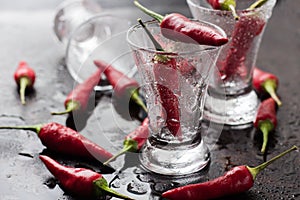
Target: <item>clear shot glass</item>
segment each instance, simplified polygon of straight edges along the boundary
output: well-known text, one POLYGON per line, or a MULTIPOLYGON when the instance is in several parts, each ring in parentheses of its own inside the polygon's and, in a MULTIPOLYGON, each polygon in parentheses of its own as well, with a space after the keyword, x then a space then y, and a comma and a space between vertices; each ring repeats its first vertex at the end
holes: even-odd
MULTIPOLYGON (((84 65, 84 63, 88 58, 90 54, 104 42, 110 39, 114 36, 127 31, 131 24, 130 20, 125 17, 110 14, 102 9, 100 5, 91 0, 75 0, 71 1, 64 1, 58 8, 54 20, 54 31, 58 39, 63 45, 65 49, 65 63, 69 72, 75 81, 79 83, 83 82, 87 78, 94 72, 96 67, 93 65, 84 65)), ((107 83, 100 86, 95 87, 95 90, 104 92, 111 91, 112 87, 107 83)), ((115 51, 111 48, 107 48, 102 51, 109 52, 115 51)), ((105 79, 104 75, 101 79, 105 79)), ((116 51, 115 56, 118 56, 116 51)), ((123 40, 126 40, 125 36, 123 40)))
POLYGON ((268 21, 271 16, 276 0, 269 0, 260 7, 251 10, 247 9, 254 1, 250 0, 237 1, 237 13, 240 18, 236 20, 230 11, 215 10, 208 4, 206 0, 187 0, 187 3, 194 18, 204 20, 217 25, 223 29, 229 38, 229 42, 223 46, 216 64, 219 74, 212 78, 209 85, 207 100, 205 106, 204 117, 208 120, 217 123, 223 124, 228 128, 235 128, 239 129, 251 126, 255 116, 257 108, 259 104, 259 100, 255 92, 252 87, 252 78, 253 68, 255 65, 261 41, 268 21))
MULTIPOLYGON (((161 44, 164 51, 157 51, 154 47, 152 42, 141 25, 132 26, 127 33, 127 40, 131 49, 134 60, 136 64, 147 106, 150 123, 149 127, 150 135, 140 154, 140 160, 145 169, 158 174, 179 176, 197 172, 204 168, 208 163, 210 159, 209 149, 202 139, 201 132, 201 125, 204 102, 206 94, 210 71, 214 67, 220 48, 213 46, 183 43, 167 39, 161 34, 161 30, 158 22, 154 21, 150 21, 145 23, 152 35, 161 44)), ((198 23, 208 26, 226 37, 224 31, 215 25, 199 21, 198 23)))

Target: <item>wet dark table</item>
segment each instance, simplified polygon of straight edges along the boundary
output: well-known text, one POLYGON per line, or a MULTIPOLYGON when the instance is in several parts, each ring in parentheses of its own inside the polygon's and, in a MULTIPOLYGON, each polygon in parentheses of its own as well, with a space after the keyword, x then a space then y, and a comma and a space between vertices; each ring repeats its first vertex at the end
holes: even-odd
MULTIPOLYGON (((66 96, 73 87, 74 82, 64 64, 64 50, 53 35, 52 24, 55 8, 60 1, 56 0, 16 0, 6 1, 0 0, 0 6, 0 89, 0 125, 25 125, 45 123, 52 121, 72 126, 72 118, 65 116, 51 116, 49 112, 63 109, 63 103, 66 96), (21 105, 15 83, 13 79, 13 74, 20 60, 25 60, 36 70, 37 78, 34 91, 26 97, 27 101, 26 106, 21 105)), ((222 131, 220 138, 211 139, 207 141, 211 149, 211 162, 209 168, 196 176, 172 180, 166 178, 145 173, 139 166, 137 154, 132 153, 121 157, 112 163, 115 173, 99 164, 64 157, 47 151, 33 132, 28 131, 0 130, 0 200, 28 199, 32 200, 49 199, 76 199, 63 192, 38 158, 41 153, 49 155, 65 164, 90 168, 102 173, 114 189, 137 199, 159 199, 159 193, 168 188, 189 183, 208 180, 219 176, 234 166, 245 164, 252 166, 260 164, 264 158, 259 152, 262 137, 252 128, 240 131, 222 131)), ((280 86, 278 92, 283 102, 283 106, 278 111, 278 126, 275 132, 271 134, 268 152, 265 158, 268 159, 294 145, 300 146, 300 108, 299 99, 300 71, 299 67, 300 59, 300 22, 299 1, 285 0, 278 4, 274 10, 273 15, 266 29, 258 56, 257 65, 263 69, 272 72, 280 77, 280 86)), ((121 148, 124 135, 135 128, 139 124, 138 117, 123 115, 112 102, 110 96, 96 93, 94 97, 96 101, 91 112, 85 115, 73 117, 74 126, 84 135, 114 153, 121 148)), ((300 199, 300 160, 299 153, 293 152, 275 163, 259 174, 253 187, 248 192, 223 199, 247 199, 251 200, 272 199, 300 199)), ((99 1, 110 12, 125 15, 133 19, 144 15, 132 6, 131 1, 113 1, 99 1)), ((184 1, 143 1, 146 5, 161 13, 166 13, 174 11, 190 15, 187 5, 184 1)))

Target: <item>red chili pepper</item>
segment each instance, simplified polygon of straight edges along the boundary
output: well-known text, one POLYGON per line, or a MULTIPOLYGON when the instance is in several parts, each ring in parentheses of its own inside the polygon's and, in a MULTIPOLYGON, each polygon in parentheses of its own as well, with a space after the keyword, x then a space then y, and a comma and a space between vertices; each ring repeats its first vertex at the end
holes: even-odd
POLYGON ((255 90, 260 93, 265 92, 267 92, 276 102, 279 107, 280 105, 281 107, 282 103, 276 94, 276 91, 278 87, 279 83, 278 77, 271 73, 269 73, 260 69, 256 67, 254 67, 252 84, 255 90))
POLYGON ((130 78, 110 65, 100 60, 96 60, 95 59, 94 64, 103 71, 110 84, 113 86, 114 92, 117 98, 124 98, 124 96, 129 95, 130 95, 130 99, 140 106, 147 113, 147 109, 143 101, 139 95, 138 88, 139 88, 139 84, 135 79, 131 78, 130 78))
POLYGON ((262 153, 265 153, 266 147, 268 142, 268 138, 269 132, 273 131, 276 128, 277 124, 276 109, 276 105, 275 101, 271 98, 265 99, 267 100, 262 101, 258 109, 256 117, 254 123, 254 127, 258 128, 262 131, 263 135, 263 144, 261 150, 262 153))
POLYGON ((174 136, 180 136, 181 134, 180 120, 179 103, 178 96, 180 92, 179 87, 179 77, 177 71, 176 59, 163 57, 163 60, 158 54, 153 60, 154 64, 153 69, 156 85, 156 88, 158 92, 162 106, 166 115, 166 124, 170 132, 174 136))
POLYGON ((232 195, 244 192, 248 190, 253 186, 255 178, 256 178, 257 174, 265 168, 274 161, 292 151, 298 148, 294 146, 268 161, 261 164, 255 167, 251 167, 243 165, 241 166, 237 166, 233 168, 222 176, 214 179, 210 181, 201 183, 187 185, 167 191, 162 194, 162 197, 172 200, 183 200, 181 199, 190 200, 205 200, 218 198, 229 195, 232 195))
POLYGON ((232 39, 228 50, 227 55, 223 64, 223 68, 221 71, 224 75, 225 79, 228 79, 234 77, 240 69, 240 68, 244 68, 244 62, 246 58, 248 51, 250 48, 255 37, 261 33, 265 25, 265 21, 264 21, 257 16, 253 15, 242 15, 238 21, 235 25, 232 35, 232 39))
POLYGON ((25 126, 16 126, 18 127, 10 126, 4 126, 0 127, 0 129, 13 129, 30 130, 36 132, 43 145, 49 149, 49 150, 71 156, 84 158, 93 160, 98 159, 96 160, 104 161, 108 159, 113 156, 113 155, 98 145, 89 140, 79 133, 73 129, 69 128, 57 123, 52 122, 43 125, 25 126))
POLYGON ((210 27, 206 26, 195 21, 192 21, 186 17, 178 13, 173 13, 163 16, 148 9, 141 5, 138 1, 134 1, 135 5, 144 12, 160 22, 160 26, 162 34, 167 38, 172 40, 184 42, 189 43, 195 43, 206 45, 220 46, 225 44, 228 42, 228 38, 223 36, 210 27))
POLYGON ((103 165, 107 165, 107 164, 121 155, 127 152, 136 152, 140 151, 142 147, 145 143, 149 135, 149 119, 147 118, 145 118, 141 125, 136 128, 136 129, 126 136, 124 141, 123 144, 123 149, 118 153, 105 162, 104 161, 103 165))
POLYGON ((68 166, 64 166, 60 164, 56 161, 47 156, 41 155, 39 157, 54 177, 57 178, 62 188, 73 195, 86 198, 98 198, 107 195, 123 199, 131 199, 131 198, 116 192, 109 187, 107 182, 104 177, 100 174, 89 169, 81 168, 75 168, 68 166))
MULTIPOLYGON (((186 77, 187 76, 191 74, 196 70, 195 66, 191 65, 186 59, 182 59, 178 65, 177 67, 180 69, 178 69, 181 75, 186 77)), ((154 46, 157 51, 161 51, 163 52, 165 51, 158 41, 156 40, 152 34, 148 29, 141 19, 140 18, 137 20, 139 23, 144 29, 147 35, 148 35, 154 46)), ((164 59, 165 59, 164 56, 161 55, 157 57, 159 58, 160 57, 164 59)), ((172 54, 176 55, 175 53, 172 54)))
MULTIPOLYGON (((157 91, 159 95, 160 101, 166 115, 166 123, 167 127, 173 136, 181 136, 180 118, 179 107, 179 102, 178 98, 174 92, 177 92, 177 95, 180 95, 179 86, 179 74, 176 72, 187 73, 185 72, 191 73, 195 68, 186 62, 181 63, 182 66, 178 67, 175 59, 166 56, 161 54, 156 54, 153 60, 154 64, 153 69, 157 91)), ((161 46, 155 39, 140 18, 138 21, 144 29, 147 34, 154 45, 157 51, 163 52, 165 50, 161 46)))
POLYGON ((102 69, 99 69, 95 72, 88 78, 83 82, 82 83, 77 85, 76 88, 69 93, 64 103, 65 109, 67 110, 60 112, 53 112, 50 114, 55 115, 59 115, 66 114, 72 112, 76 110, 85 110, 88 104, 88 101, 91 93, 96 85, 99 84, 102 72, 103 72, 102 69))
POLYGON ((231 11, 233 15, 236 20, 240 18, 239 17, 236 12, 235 7, 236 9, 236 4, 235 0, 207 0, 207 2, 211 5, 213 9, 222 10, 224 10, 231 11))
POLYGON ((35 72, 25 61, 21 61, 18 66, 14 74, 14 78, 19 88, 21 103, 24 105, 26 103, 25 98, 25 92, 27 88, 32 88, 34 84, 36 76, 35 72))

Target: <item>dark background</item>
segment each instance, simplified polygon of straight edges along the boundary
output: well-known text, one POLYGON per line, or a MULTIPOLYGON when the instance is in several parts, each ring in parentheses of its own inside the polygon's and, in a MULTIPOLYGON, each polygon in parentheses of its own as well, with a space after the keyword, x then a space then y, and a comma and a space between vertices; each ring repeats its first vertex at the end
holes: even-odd
MULTIPOLYGON (((52 30, 52 23, 56 6, 62 1, 52 0, 0 0, 0 125, 24 125, 45 123, 53 121, 65 124, 70 120, 65 116, 51 116, 49 112, 63 109, 63 103, 66 96, 73 87, 74 82, 64 65, 64 50, 55 37, 52 30), (34 91, 26 97, 27 103, 24 107, 20 104, 17 88, 13 79, 13 74, 20 60, 25 60, 36 70, 37 78, 34 91)), ((120 170, 119 178, 115 179, 117 172, 110 174, 108 170, 97 164, 61 157, 45 151, 35 134, 29 131, 0 130, 0 200, 23 199, 73 199, 63 192, 38 158, 39 153, 49 154, 65 164, 88 167, 105 174, 105 178, 118 190, 137 199, 159 199, 158 193, 164 189, 188 182, 202 181, 218 177, 233 166, 245 164, 252 166, 258 165, 263 161, 263 157, 259 152, 261 141, 261 134, 251 128, 243 131, 223 131, 216 144, 210 140, 212 162, 209 170, 199 174, 199 179, 190 177, 178 180, 166 180, 160 177, 153 177, 139 169, 136 154, 129 154, 120 158, 112 164, 115 169, 120 170)), ((268 150, 267 159, 294 145, 300 146, 300 110, 299 105, 300 65, 300 28, 299 23, 300 19, 299 2, 294 0, 284 0, 278 3, 274 10, 265 32, 257 60, 257 66, 279 76, 280 84, 278 92, 283 102, 283 106, 278 109, 278 127, 270 136, 270 144, 268 150)), ((134 118, 128 119, 116 112, 116 108, 112 106, 110 96, 96 94, 97 104, 89 115, 77 116, 76 127, 85 135, 114 153, 121 148, 124 135, 135 128, 139 122, 134 118)), ((293 152, 272 165, 258 175, 254 186, 249 192, 223 199, 296 199, 300 199, 300 165, 299 152, 293 152)), ((133 20, 137 17, 142 16, 146 18, 141 12, 134 8, 129 0, 114 0, 104 1, 99 2, 107 12, 125 15, 133 20)), ((188 8, 185 1, 173 0, 166 1, 157 0, 153 1, 141 1, 147 6, 160 13, 179 12, 190 15, 188 8)))

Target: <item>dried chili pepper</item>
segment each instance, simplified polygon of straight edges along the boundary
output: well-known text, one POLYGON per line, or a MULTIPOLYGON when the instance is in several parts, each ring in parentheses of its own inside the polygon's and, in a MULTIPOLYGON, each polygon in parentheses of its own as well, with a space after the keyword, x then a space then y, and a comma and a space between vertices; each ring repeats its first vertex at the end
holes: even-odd
MULTIPOLYGON (((170 132, 174 136, 181 136, 180 118, 179 105, 179 101, 177 95, 180 95, 179 84, 179 75, 176 71, 181 71, 183 70, 178 70, 177 63, 175 59, 162 54, 157 53, 153 59, 154 66, 153 67, 153 71, 155 79, 155 85, 159 95, 162 106, 166 115, 166 125, 170 132), (176 90, 177 94, 174 94, 176 90)), ((153 43, 155 47, 156 51, 160 52, 164 51, 160 44, 158 43, 142 21, 139 19, 138 21, 144 29, 149 37, 153 43)), ((186 72, 186 69, 190 70, 189 67, 185 66, 183 68, 186 72)))
POLYGON ((225 44, 228 42, 228 38, 223 36, 210 27, 206 26, 195 21, 192 21, 186 17, 178 13, 173 13, 163 16, 148 9, 141 5, 139 2, 135 0, 134 3, 141 10, 155 19, 160 22, 160 26, 162 34, 167 38, 172 40, 184 42, 189 43, 196 43, 205 45, 220 46, 225 44))
POLYGON ((224 62, 221 71, 224 75, 225 79, 229 79, 234 77, 239 71, 239 70, 244 68, 244 62, 246 58, 248 51, 250 48, 255 37, 261 33, 265 25, 265 21, 259 18, 259 16, 253 15, 242 15, 236 23, 232 35, 232 39, 229 45, 228 51, 224 62))
POLYGON ((237 166, 233 168, 227 172, 222 176, 214 179, 210 181, 201 183, 187 185, 167 191, 162 194, 162 197, 172 200, 179 200, 183 199, 190 200, 204 200, 213 199, 229 195, 232 195, 244 192, 248 190, 253 186, 255 178, 256 178, 257 174, 265 168, 274 161, 292 151, 298 149, 294 145, 293 147, 278 155, 268 161, 263 163, 258 166, 254 167, 244 166, 246 165, 237 166))
POLYGON ((256 67, 254 67, 253 73, 253 77, 252 84, 255 90, 260 93, 265 92, 267 92, 276 102, 279 107, 280 105, 281 107, 282 103, 276 93, 279 83, 278 77, 271 73, 269 73, 260 69, 256 67))
POLYGON ((83 82, 79 84, 75 87, 75 89, 70 92, 65 100, 64 105, 66 110, 61 112, 53 112, 50 114, 55 115, 59 115, 66 114, 72 112, 76 110, 84 110, 87 108, 88 102, 90 95, 94 88, 99 82, 101 77, 102 71, 103 73, 102 69, 99 69, 95 72, 88 78, 83 82))
POLYGON ((104 161, 108 159, 113 156, 113 155, 98 145, 89 140, 82 135, 78 132, 72 129, 57 123, 52 122, 43 125, 25 126, 1 126, 0 129, 13 129, 28 130, 36 132, 43 145, 49 149, 49 150, 71 156, 84 158, 93 160, 98 159, 96 160, 104 161))
POLYGON ((139 90, 138 92, 139 84, 135 79, 131 78, 130 78, 110 65, 101 60, 94 60, 94 64, 103 71, 110 84, 113 86, 114 92, 117 98, 124 98, 124 96, 129 95, 130 95, 130 100, 131 100, 140 106, 147 113, 147 109, 143 101, 139 95, 139 90))
POLYGON ((207 0, 207 2, 211 5, 213 9, 222 10, 224 10, 231 11, 235 19, 238 20, 239 18, 239 17, 236 12, 236 4, 235 0, 207 0))
POLYGON ((263 144, 261 150, 262 153, 265 153, 266 147, 268 142, 268 138, 269 132, 273 131, 276 127, 277 126, 276 107, 276 102, 271 98, 265 99, 267 100, 262 101, 258 109, 254 123, 254 127, 255 127, 261 130, 263 134, 263 144))
POLYGON ((29 89, 33 87, 35 80, 36 76, 35 71, 24 61, 20 61, 18 67, 16 70, 14 74, 14 78, 19 88, 20 98, 21 98, 21 102, 23 105, 26 104, 25 97, 25 93, 26 89, 29 89))
POLYGON ((149 135, 149 119, 147 118, 145 118, 140 126, 139 126, 133 131, 125 137, 125 139, 123 143, 123 149, 118 153, 105 162, 104 161, 103 165, 107 165, 107 164, 121 155, 127 152, 136 152, 140 151, 142 147, 145 143, 149 135))
POLYGON ((40 155, 39 157, 54 177, 57 178, 62 188, 73 195, 82 197, 87 198, 98 198, 107 195, 123 199, 131 199, 131 198, 121 194, 109 188, 108 184, 104 177, 100 174, 89 169, 81 168, 75 168, 68 166, 64 166, 59 163, 48 156, 40 155))

